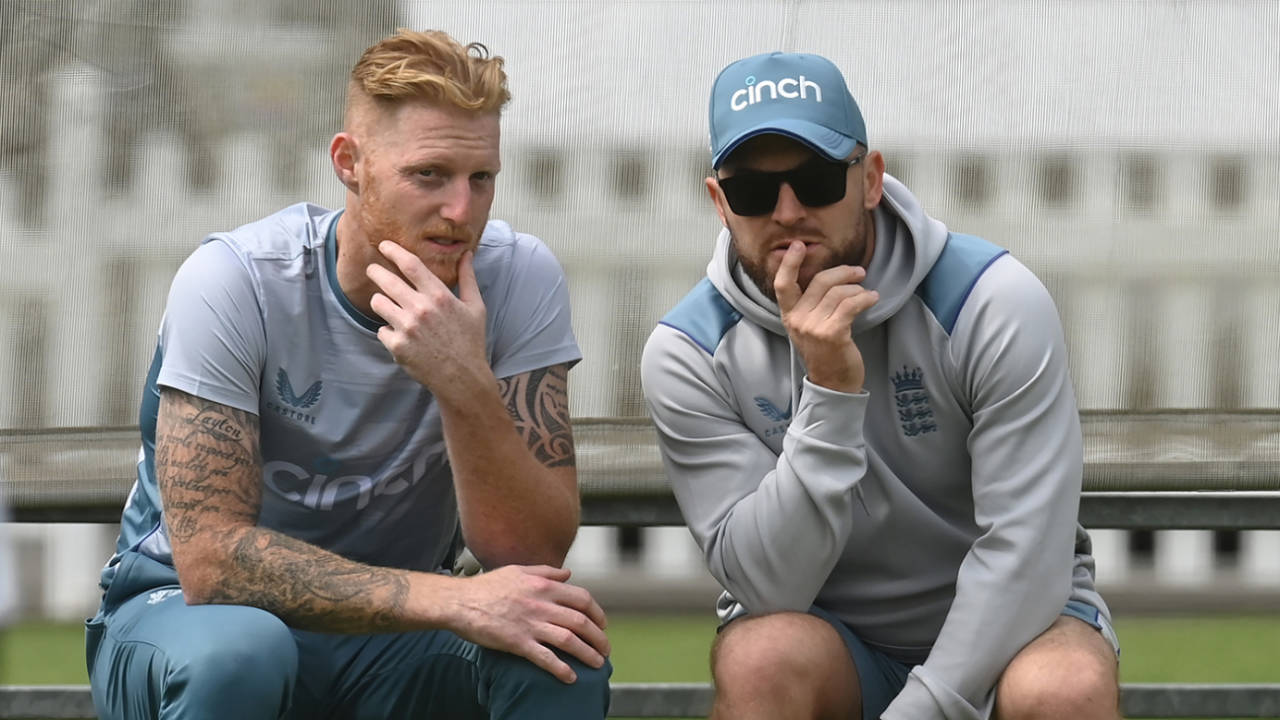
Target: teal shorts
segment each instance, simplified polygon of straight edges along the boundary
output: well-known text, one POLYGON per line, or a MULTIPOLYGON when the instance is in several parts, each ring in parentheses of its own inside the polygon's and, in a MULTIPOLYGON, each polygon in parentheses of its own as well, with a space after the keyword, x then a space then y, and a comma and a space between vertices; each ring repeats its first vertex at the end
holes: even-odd
MULTIPOLYGON (((891 702, 901 691, 913 666, 923 661, 923 657, 916 662, 907 662, 897 659, 869 646, 854 634, 850 627, 825 610, 815 606, 810 609, 810 614, 825 620, 835 628, 844 641, 856 668, 861 686, 863 719, 879 718, 891 702)), ((1087 603, 1070 600, 1060 614, 1080 619, 1098 629, 1119 656, 1119 647, 1116 634, 1100 611, 1087 603)))
POLYGON ((289 628, 278 617, 258 608, 230 605, 187 605, 172 568, 137 553, 125 553, 98 615, 86 623, 86 655, 93 701, 101 720, 138 720, 161 717, 177 720, 301 720, 340 718, 352 720, 529 718, 551 720, 597 720, 608 712, 610 664, 595 670, 557 651, 576 672, 579 680, 568 686, 523 658, 481 647, 445 630, 360 635, 315 633, 289 628))

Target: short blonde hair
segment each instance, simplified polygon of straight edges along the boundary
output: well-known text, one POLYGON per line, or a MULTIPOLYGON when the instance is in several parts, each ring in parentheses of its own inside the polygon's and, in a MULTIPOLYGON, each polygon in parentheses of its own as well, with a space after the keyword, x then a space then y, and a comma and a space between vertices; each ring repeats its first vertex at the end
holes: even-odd
POLYGON ((486 46, 474 42, 464 46, 441 30, 415 31, 402 28, 365 50, 351 72, 345 111, 349 121, 354 99, 363 95, 386 107, 412 100, 424 100, 447 103, 461 109, 482 113, 498 113, 510 98, 502 57, 490 56, 486 46))

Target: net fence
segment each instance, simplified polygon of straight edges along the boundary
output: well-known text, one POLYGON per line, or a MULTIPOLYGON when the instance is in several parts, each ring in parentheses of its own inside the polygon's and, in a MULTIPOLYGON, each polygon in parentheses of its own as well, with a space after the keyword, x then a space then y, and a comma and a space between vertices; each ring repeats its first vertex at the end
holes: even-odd
MULTIPOLYGON (((14 438, 31 430, 132 426, 170 278, 205 233, 235 227, 302 199, 335 208, 343 199, 325 150, 340 123, 345 74, 363 47, 397 27, 440 28, 506 58, 513 98, 503 117, 503 163, 493 215, 545 240, 567 270, 582 361, 570 377, 574 417, 620 420, 635 441, 598 462, 629 462, 626 447, 648 458, 638 374, 639 353, 652 326, 703 274, 719 225, 701 184, 708 171, 706 96, 717 70, 735 58, 772 49, 821 52, 842 67, 867 119, 870 140, 929 212, 952 227, 1006 246, 1045 281, 1062 314, 1080 406, 1092 414, 1194 411, 1200 419, 1139 440, 1095 421, 1098 457, 1142 458, 1154 446, 1166 456, 1199 446, 1202 457, 1242 455, 1262 468, 1280 456, 1273 423, 1280 397, 1280 8, 1275 2, 724 2, 713 0, 392 2, 208 0, 0 0, 0 423, 14 438)), ((16 449, 6 454, 6 476, 32 464, 16 449)))

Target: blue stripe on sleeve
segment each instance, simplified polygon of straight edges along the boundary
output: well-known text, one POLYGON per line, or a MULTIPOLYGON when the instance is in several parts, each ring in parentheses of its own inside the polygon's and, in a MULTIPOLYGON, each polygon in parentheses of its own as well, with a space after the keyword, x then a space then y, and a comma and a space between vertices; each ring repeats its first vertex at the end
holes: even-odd
POLYGON ((976 236, 956 233, 950 233, 945 248, 924 280, 915 291, 949 335, 952 331, 961 310, 977 281, 989 266, 1008 251, 976 236))
POLYGON ((707 278, 703 278, 659 323, 668 326, 686 335, 711 355, 727 331, 741 319, 741 314, 724 299, 707 278))

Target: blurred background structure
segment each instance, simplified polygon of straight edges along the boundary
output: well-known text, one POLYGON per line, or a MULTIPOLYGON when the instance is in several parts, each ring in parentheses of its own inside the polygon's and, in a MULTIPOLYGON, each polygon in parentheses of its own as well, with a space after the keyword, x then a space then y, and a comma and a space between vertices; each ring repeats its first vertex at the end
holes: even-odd
MULTIPOLYGON (((1062 314, 1081 409, 1280 411, 1280 4, 1269 0, 1204 3, 1013 0, 977 2, 646 0, 611 3, 560 1, 128 0, 0 0, 0 428, 118 426, 136 423, 138 401, 172 273, 208 232, 231 228, 303 199, 335 208, 343 199, 325 150, 339 124, 346 73, 363 47, 397 27, 440 28, 506 57, 513 99, 504 116, 503 167, 493 215, 546 240, 568 272, 583 360, 570 377, 575 417, 643 417, 637 365, 642 344, 655 323, 702 275, 719 225, 700 181, 709 173, 705 98, 717 70, 738 57, 774 49, 819 52, 843 68, 891 173, 908 183, 928 211, 954 228, 1006 246, 1045 281, 1062 314)), ((1280 596, 1280 531, 1096 531, 1099 581, 1104 592, 1139 606, 1146 599, 1275 603, 1280 596)), ((684 528, 584 528, 569 561, 580 580, 623 601, 688 602, 709 610, 715 591, 684 528)), ((115 527, 12 525, 23 613, 65 619, 92 614, 98 570, 110 553, 115 527)), ((1126 447, 1094 447, 1090 453, 1125 453, 1126 447)))

